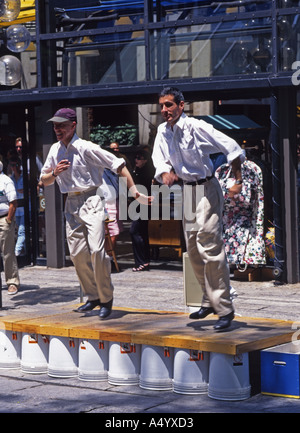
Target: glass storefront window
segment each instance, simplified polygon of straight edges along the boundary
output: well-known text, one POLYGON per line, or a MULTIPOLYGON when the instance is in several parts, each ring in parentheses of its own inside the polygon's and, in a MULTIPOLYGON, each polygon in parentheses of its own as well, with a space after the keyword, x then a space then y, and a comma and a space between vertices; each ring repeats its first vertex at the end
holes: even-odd
POLYGON ((184 19, 202 16, 203 17, 210 17, 240 13, 249 12, 253 12, 270 9, 272 5, 272 1, 258 2, 240 2, 240 5, 236 4, 239 2, 218 2, 212 1, 210 2, 202 0, 162 0, 160 1, 155 1, 154 6, 153 21, 157 22, 162 21, 176 21, 180 19, 184 19))
POLYGON ((63 73, 63 85, 74 86, 79 85, 100 84, 120 82, 128 82, 145 80, 145 43, 142 31, 138 35, 130 34, 122 33, 107 35, 105 43, 100 37, 101 43, 94 42, 86 44, 77 44, 68 46, 64 49, 62 61, 63 73))
POLYGON ((282 8, 286 8, 295 7, 299 6, 299 0, 278 0, 278 4, 277 7, 282 8))
POLYGON ((278 67, 279 71, 291 71, 293 62, 299 59, 300 47, 300 21, 299 14, 295 16, 280 16, 277 22, 277 31, 279 43, 278 67))
POLYGON ((24 74, 21 82, 15 87, 29 89, 37 87, 74 86, 136 82, 151 80, 228 76, 240 74, 249 74, 291 71, 293 62, 299 59, 299 15, 290 8, 299 6, 300 0, 278 0, 276 4, 278 9, 277 18, 278 52, 276 57, 272 51, 272 22, 271 11, 274 6, 273 1, 247 2, 218 2, 197 0, 149 0, 150 9, 144 18, 145 0, 105 0, 96 7, 93 1, 78 1, 76 7, 68 8, 50 7, 52 16, 51 25, 40 28, 41 35, 49 32, 49 40, 41 39, 42 73, 38 74, 35 38, 35 20, 31 21, 26 24, 32 35, 33 40, 28 49, 20 55, 24 74), (92 31, 89 35, 80 36, 75 32, 92 31), (64 39, 55 39, 63 31, 64 39), (284 12, 282 8, 288 8, 285 15, 279 15, 284 12), (274 59, 278 60, 278 65, 271 64, 274 59), (100 22, 97 17, 106 18, 100 22), (68 32, 72 32, 71 37, 66 36, 68 32), (47 74, 51 68, 52 74, 47 74), (145 62, 149 57, 150 63, 145 62), (38 84, 38 77, 42 78, 38 84))
POLYGON ((151 63, 152 79, 212 77, 214 76, 244 74, 267 72, 271 71, 272 59, 270 42, 271 38, 271 23, 269 19, 262 20, 242 21, 231 23, 224 23, 208 24, 179 28, 172 32, 164 31, 154 33, 152 38, 151 63))

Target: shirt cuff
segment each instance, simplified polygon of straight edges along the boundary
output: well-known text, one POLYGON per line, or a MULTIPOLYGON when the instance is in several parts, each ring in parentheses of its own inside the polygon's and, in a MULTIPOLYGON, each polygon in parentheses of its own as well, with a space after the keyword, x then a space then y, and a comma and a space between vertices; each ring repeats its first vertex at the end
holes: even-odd
POLYGON ((125 162, 124 158, 117 158, 116 162, 114 159, 114 163, 112 167, 112 171, 113 171, 117 174, 120 167, 125 166, 126 166, 126 160, 125 162))

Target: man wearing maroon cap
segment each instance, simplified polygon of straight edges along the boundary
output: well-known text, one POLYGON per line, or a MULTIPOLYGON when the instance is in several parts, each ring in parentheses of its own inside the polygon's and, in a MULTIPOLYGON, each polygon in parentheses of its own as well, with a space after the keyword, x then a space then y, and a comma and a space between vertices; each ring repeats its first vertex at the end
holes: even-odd
POLYGON ((100 309, 99 318, 104 319, 111 313, 113 298, 113 287, 110 272, 111 267, 109 258, 106 254, 104 249, 105 233, 104 223, 105 219, 104 208, 104 201, 97 193, 97 189, 101 185, 104 169, 108 168, 126 179, 127 186, 133 196, 142 204, 149 204, 153 198, 139 193, 125 164, 124 159, 118 158, 111 153, 102 149, 96 144, 79 138, 76 133, 77 118, 75 111, 69 108, 62 108, 55 113, 49 121, 53 122, 54 130, 58 141, 52 145, 42 169, 40 178, 45 186, 52 185, 56 180, 62 193, 68 195, 65 206, 66 228, 67 239, 71 258, 74 264, 76 272, 84 292, 88 299, 86 303, 77 309, 80 313, 92 310, 99 305, 100 309))
POLYGON ((74 122, 73 121, 77 123, 77 117, 76 113, 73 109, 67 108, 61 108, 63 109, 59 109, 52 118, 47 121, 49 121, 61 123, 66 121, 67 120, 74 122))

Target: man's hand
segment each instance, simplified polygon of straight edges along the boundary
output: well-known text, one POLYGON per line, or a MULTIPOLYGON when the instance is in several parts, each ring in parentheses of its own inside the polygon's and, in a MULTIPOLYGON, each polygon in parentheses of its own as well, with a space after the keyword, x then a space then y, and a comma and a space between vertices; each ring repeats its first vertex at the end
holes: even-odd
POLYGON ((166 186, 171 186, 175 183, 173 182, 177 182, 179 178, 178 177, 175 172, 171 171, 172 172, 167 173, 169 172, 162 173, 161 177, 162 177, 163 184, 168 185, 166 186))
POLYGON ((121 170, 119 171, 119 175, 120 177, 124 177, 126 179, 125 181, 131 195, 133 197, 137 200, 140 204, 149 205, 153 202, 154 198, 153 196, 148 196, 144 194, 138 192, 131 175, 126 167, 127 166, 122 166, 121 170))
POLYGON ((140 204, 147 205, 151 205, 154 199, 154 197, 152 196, 148 196, 137 192, 135 198, 140 204))
POLYGON ((66 170, 70 167, 71 163, 66 159, 59 161, 53 172, 55 176, 57 176, 62 172, 66 170))
POLYGON ((52 185, 55 181, 56 177, 60 175, 61 173, 69 168, 71 164, 67 159, 63 159, 65 160, 61 160, 52 171, 52 172, 45 174, 41 177, 41 180, 44 186, 47 186, 52 185))

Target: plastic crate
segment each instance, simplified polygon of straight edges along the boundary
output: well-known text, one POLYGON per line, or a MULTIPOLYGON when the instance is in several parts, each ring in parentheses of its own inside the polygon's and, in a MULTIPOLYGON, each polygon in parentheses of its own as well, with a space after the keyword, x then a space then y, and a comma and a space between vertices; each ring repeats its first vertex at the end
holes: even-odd
POLYGON ((291 342, 281 345, 272 347, 261 351, 261 393, 269 395, 288 397, 295 398, 300 398, 300 345, 291 342))

